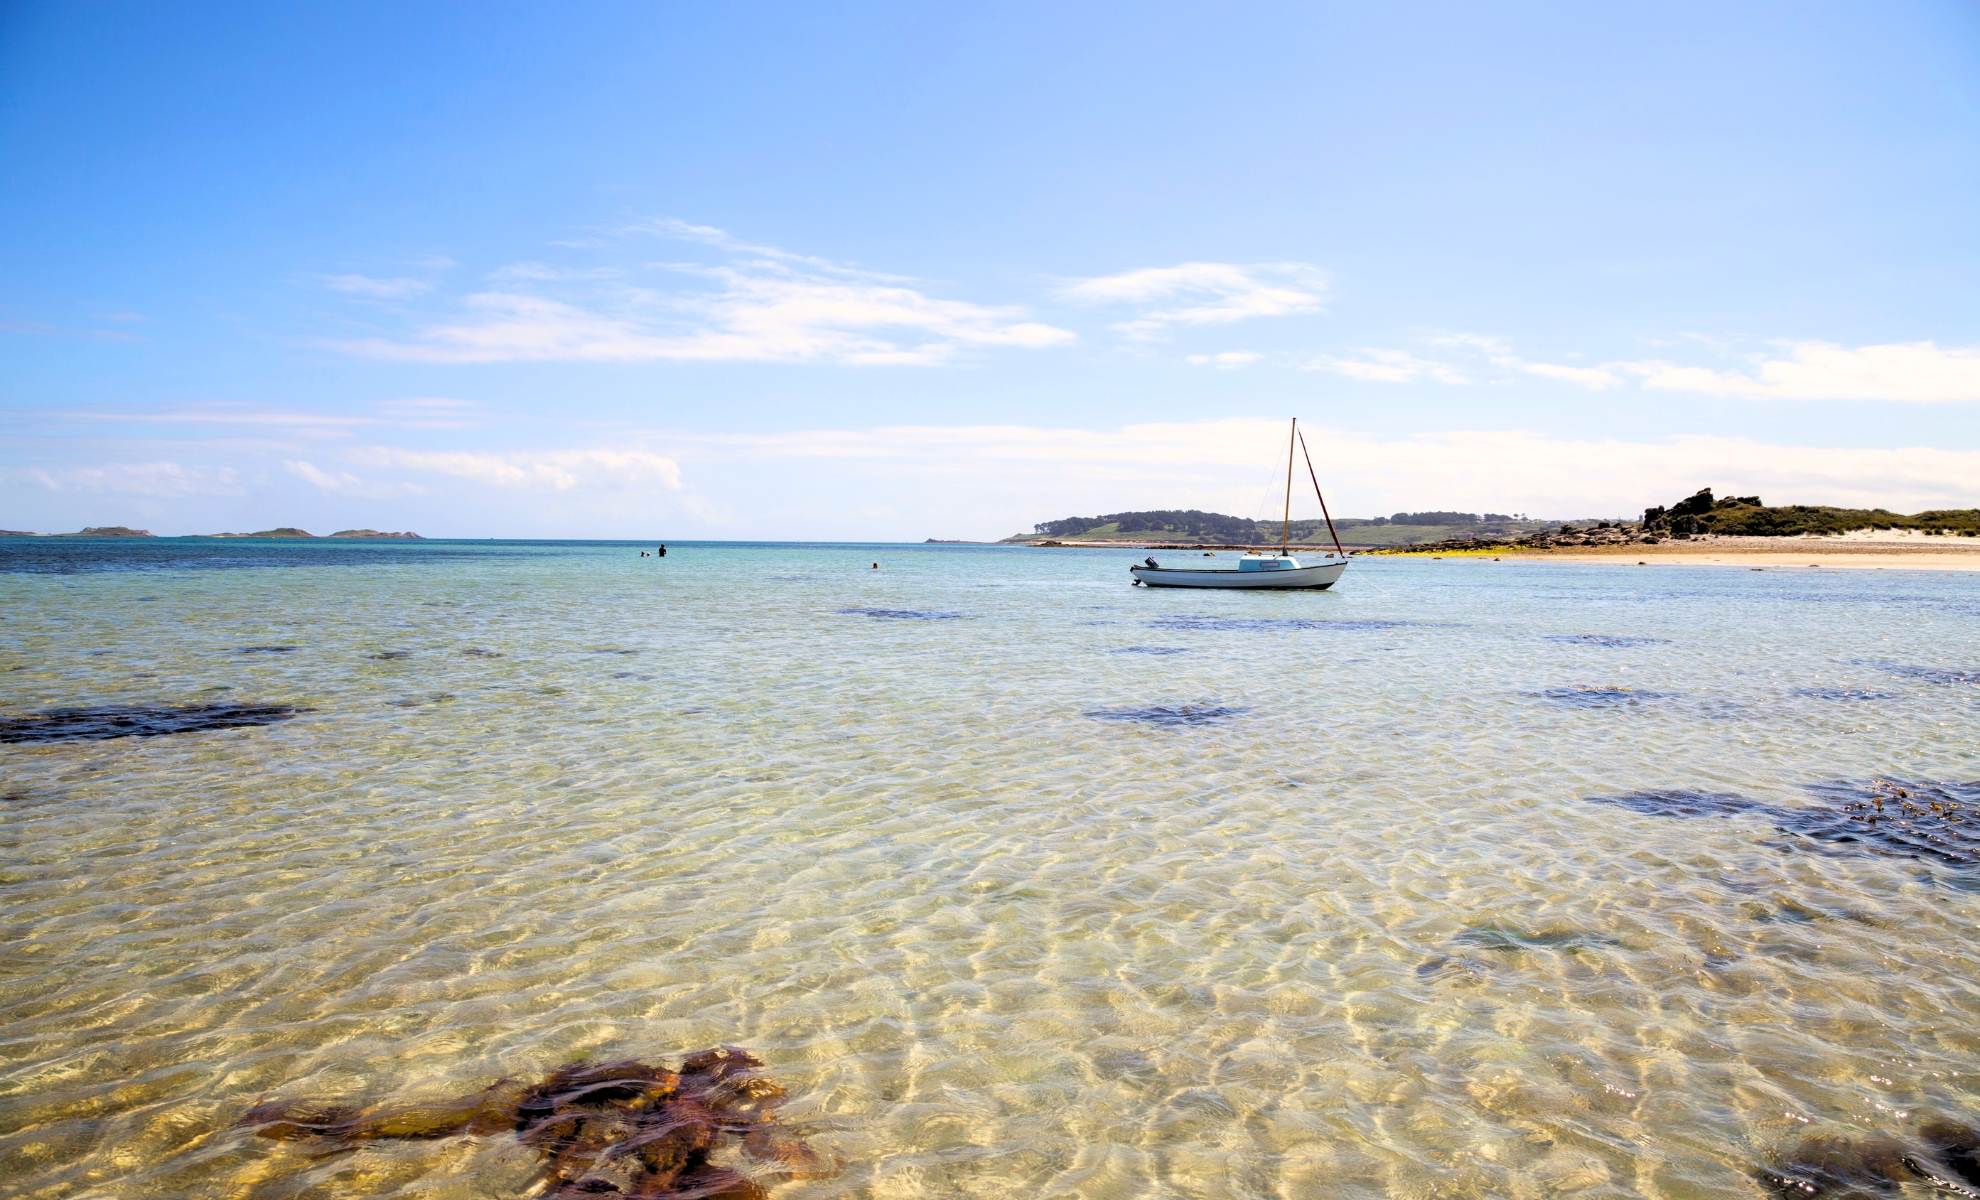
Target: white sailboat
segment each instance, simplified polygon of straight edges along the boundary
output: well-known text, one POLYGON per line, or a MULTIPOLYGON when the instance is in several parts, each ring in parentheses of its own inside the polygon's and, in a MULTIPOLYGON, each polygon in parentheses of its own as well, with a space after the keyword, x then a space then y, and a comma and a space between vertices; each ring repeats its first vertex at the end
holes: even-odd
POLYGON ((1281 549, 1276 554, 1252 550, 1239 560, 1236 569, 1222 568, 1205 569, 1161 567, 1152 556, 1129 570, 1135 584, 1144 586, 1237 589, 1327 589, 1337 582, 1347 566, 1347 556, 1339 541, 1295 418, 1289 440, 1287 483, 1281 549), (1337 551, 1320 563, 1302 564, 1289 550, 1290 502, 1295 449, 1305 454, 1309 473, 1337 551))

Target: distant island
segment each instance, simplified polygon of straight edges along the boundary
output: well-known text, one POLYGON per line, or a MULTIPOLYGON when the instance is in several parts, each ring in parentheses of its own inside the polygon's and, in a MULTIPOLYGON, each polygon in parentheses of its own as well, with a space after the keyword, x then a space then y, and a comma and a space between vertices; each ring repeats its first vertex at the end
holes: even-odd
MULTIPOLYGON (((1790 537, 1840 535, 1857 531, 1905 530, 1928 535, 1980 537, 1980 509, 1930 510, 1906 516, 1881 509, 1862 510, 1809 505, 1765 506, 1758 496, 1716 498, 1708 487, 1668 507, 1652 506, 1636 521, 1620 518, 1534 520, 1501 514, 1448 511, 1398 512, 1389 517, 1334 519, 1342 544, 1358 549, 1387 550, 1504 546, 1538 548, 1589 543, 1651 543, 1705 536, 1790 537)), ((1282 523, 1193 510, 1149 510, 1042 522, 1032 532, 1003 539, 1009 544, 1048 545, 1181 543, 1201 548, 1277 545, 1282 538, 1282 523)), ((1289 541, 1305 546, 1330 543, 1324 520, 1291 521, 1289 541)))

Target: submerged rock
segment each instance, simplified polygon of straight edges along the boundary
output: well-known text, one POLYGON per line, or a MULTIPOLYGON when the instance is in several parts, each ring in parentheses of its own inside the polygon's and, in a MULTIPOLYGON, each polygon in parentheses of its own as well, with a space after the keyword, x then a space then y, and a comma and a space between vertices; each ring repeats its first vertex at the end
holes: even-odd
POLYGON ((1808 1135, 1783 1160, 1760 1171, 1760 1180, 1780 1198, 1894 1196, 1907 1181, 1918 1181, 1955 1194, 1973 1195, 1980 1179, 1980 1131, 1943 1119, 1922 1123, 1915 1138, 1901 1139, 1884 1133, 1855 1138, 1825 1131, 1808 1135))
POLYGON ((844 615, 863 615, 878 619, 909 620, 950 620, 963 619, 963 614, 943 611, 890 609, 858 607, 849 607, 835 611, 844 615))
POLYGON ((760 1070, 762 1063, 744 1050, 724 1045, 686 1057, 677 1071, 635 1060, 567 1064, 530 1086, 508 1078, 459 1099, 438 1104, 370 1109, 309 1100, 279 1100, 254 1106, 241 1121, 261 1136, 283 1140, 314 1139, 342 1146, 377 1139, 428 1139, 466 1135, 491 1136, 511 1132, 540 1155, 542 1192, 554 1197, 608 1194, 635 1196, 751 1200, 767 1194, 751 1177, 710 1162, 711 1152, 729 1139, 776 1178, 823 1178, 837 1173, 838 1165, 826 1162, 775 1117, 786 1091, 760 1070))
POLYGON ((1585 797, 1591 802, 1612 805, 1653 816, 1691 818, 1755 815, 1770 821, 1778 831, 1832 845, 1882 854, 1934 859, 1951 866, 1970 867, 1980 864, 1980 783, 1880 781, 1866 783, 1833 782, 1808 785, 1806 790, 1823 799, 1836 802, 1833 806, 1789 807, 1773 805, 1734 794, 1676 790, 1651 790, 1585 797))
POLYGON ((0 717, 0 743, 16 743, 114 739, 126 737, 142 737, 268 725, 287 720, 308 709, 284 705, 209 704, 179 707, 155 707, 128 705, 57 709, 14 717, 0 717))

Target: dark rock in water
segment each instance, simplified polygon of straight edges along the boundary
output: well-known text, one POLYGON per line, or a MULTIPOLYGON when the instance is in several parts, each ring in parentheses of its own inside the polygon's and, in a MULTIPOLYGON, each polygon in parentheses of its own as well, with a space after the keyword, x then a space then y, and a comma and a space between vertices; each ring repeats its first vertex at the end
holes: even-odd
POLYGON ((430 1105, 371 1109, 305 1100, 280 1100, 254 1106, 240 1123, 271 1139, 321 1141, 340 1148, 375 1139, 425 1139, 510 1132, 539 1155, 542 1193, 555 1197, 612 1194, 721 1200, 758 1200, 768 1193, 754 1178, 710 1162, 712 1153, 732 1141, 773 1180, 826 1178, 838 1173, 842 1164, 826 1162, 775 1115, 787 1094, 748 1052, 727 1045, 687 1057, 678 1072, 634 1060, 567 1064, 531 1086, 508 1078, 456 1100, 430 1105))
POLYGON ((452 693, 439 692, 419 696, 407 697, 387 702, 395 707, 410 708, 417 707, 432 703, 442 703, 458 699, 457 695, 452 693))
POLYGON ((1729 816, 1737 813, 1770 812, 1769 806, 1735 794, 1679 790, 1648 790, 1615 795, 1587 796, 1588 801, 1614 805, 1652 816, 1685 817, 1729 816))
POLYGON ((1150 628, 1171 630, 1223 632, 1317 631, 1353 631, 1395 628, 1409 623, 1400 621, 1374 620, 1333 620, 1298 618, 1247 618, 1200 615, 1178 615, 1154 619, 1146 624, 1150 628))
POLYGON ((1111 653, 1118 654, 1137 654, 1159 656, 1164 656, 1188 653, 1188 649, 1179 647, 1143 646, 1132 646, 1114 649, 1111 653))
POLYGON ((1762 1171, 1761 1181, 1781 1197, 1861 1197, 1894 1195, 1903 1181, 1913 1177, 1900 1144, 1887 1136, 1875 1136, 1855 1141, 1838 1134, 1822 1133, 1806 1136, 1782 1165, 1762 1171))
POLYGON ((963 619, 963 614, 954 612, 851 607, 836 610, 839 614, 850 615, 864 615, 878 619, 915 620, 946 620, 963 619))
POLYGON ((299 648, 295 644, 273 644, 242 647, 238 648, 237 653, 289 653, 299 648))
POLYGON ((1152 705, 1131 708, 1090 710, 1083 715, 1093 719, 1118 722, 1139 723, 1168 727, 1206 725, 1241 714, 1245 710, 1224 706, 1200 705, 1185 705, 1175 706, 1152 705))
POLYGON ((129 705, 60 709, 14 717, 0 717, 0 743, 16 743, 114 739, 126 737, 144 737, 268 725, 287 720, 308 709, 284 705, 211 704, 180 707, 153 707, 129 705))
POLYGON ((486 649, 470 647, 465 649, 461 653, 466 656, 490 658, 504 657, 501 653, 486 649))
POLYGON ((1980 1131, 1946 1120, 1933 1120, 1920 1125, 1919 1136, 1931 1156, 1958 1178, 1976 1188, 1980 1188, 1980 1131))
POLYGON ((1656 790, 1586 797, 1589 801, 1627 808, 1647 815, 1680 818, 1753 815, 1766 819, 1780 832, 1842 848, 1859 849, 1870 853, 1932 859, 1952 866, 1969 867, 1980 864, 1980 783, 1922 783, 1879 780, 1866 784, 1839 782, 1808 785, 1807 790, 1835 806, 1793 808, 1768 804, 1733 794, 1670 790, 1656 790))
POLYGON ((1850 660, 1851 665, 1871 666, 1896 677, 1919 680, 1923 682, 1953 685, 1980 685, 1980 670, 1967 670, 1903 664, 1888 660, 1859 660, 1850 660))
POLYGON ((1811 698, 1842 701, 1870 701, 1895 699, 1900 698, 1898 694, 1872 691, 1867 689, 1834 687, 1809 687, 1793 689, 1791 694, 1811 698))
POLYGON ((1577 685, 1546 689, 1536 695, 1555 703, 1569 707, 1593 709, 1603 709, 1638 706, 1644 702, 1662 698, 1660 693, 1614 686, 1577 685))
POLYGON ((1661 638, 1600 635, 1584 634, 1582 635, 1551 635, 1542 639, 1550 642, 1616 648, 1622 648, 1655 644, 1668 644, 1671 639, 1661 638))
POLYGON ((389 650, 373 654, 368 657, 380 660, 400 660, 410 658, 413 652, 406 650, 389 650))
POLYGON ((1980 1188, 1980 1131, 1943 1119, 1921 1123, 1915 1139, 1900 1139, 1884 1133, 1855 1138, 1836 1133, 1815 1133, 1805 1137, 1782 1162, 1759 1171, 1760 1180, 1776 1195, 1785 1198, 1829 1197, 1838 1199, 1895 1195, 1906 1182, 1917 1181, 1954 1194, 1973 1195, 1968 1186, 1980 1188))
POLYGON ((594 647, 590 652, 594 653, 626 656, 639 655, 642 651, 636 648, 630 649, 603 647, 594 647))

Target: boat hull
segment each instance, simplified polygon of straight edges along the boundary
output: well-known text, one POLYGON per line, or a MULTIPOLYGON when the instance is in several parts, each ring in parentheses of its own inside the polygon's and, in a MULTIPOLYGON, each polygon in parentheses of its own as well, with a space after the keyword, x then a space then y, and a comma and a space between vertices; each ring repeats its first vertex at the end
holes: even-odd
POLYGON ((1268 571, 1200 570, 1165 568, 1131 567, 1130 572, 1135 581, 1150 587, 1166 587, 1287 590, 1328 588, 1338 581, 1347 564, 1344 559, 1293 569, 1268 571))

